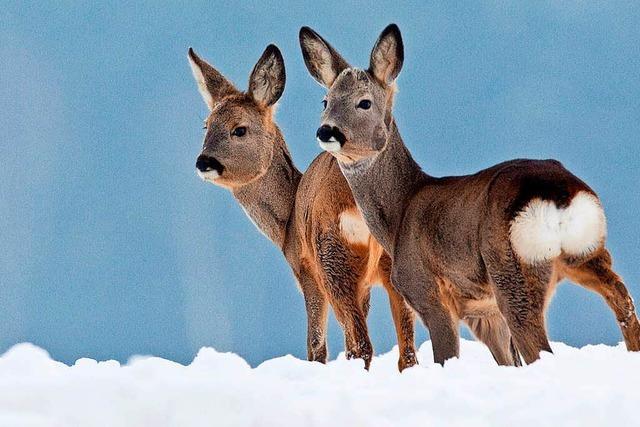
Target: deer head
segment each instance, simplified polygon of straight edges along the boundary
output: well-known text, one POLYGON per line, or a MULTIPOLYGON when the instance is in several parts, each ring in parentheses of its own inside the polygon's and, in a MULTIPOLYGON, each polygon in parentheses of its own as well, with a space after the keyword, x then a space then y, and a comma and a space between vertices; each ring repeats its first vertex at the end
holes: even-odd
POLYGON ((205 123, 206 132, 201 153, 197 158, 196 167, 198 175, 203 179, 214 184, 231 189, 240 187, 256 180, 266 172, 273 158, 274 142, 279 131, 273 121, 274 105, 283 93, 285 82, 285 66, 280 50, 274 45, 269 45, 256 64, 249 78, 249 87, 247 92, 238 91, 224 76, 190 49, 188 53, 189 61, 200 92, 210 111, 205 123))
POLYGON ((324 102, 324 111, 321 117, 321 125, 317 132, 317 138, 321 147, 332 154, 340 161, 347 164, 374 157, 385 149, 393 122, 392 111, 393 98, 395 90, 395 81, 401 69, 403 61, 403 45, 399 29, 395 24, 390 24, 380 35, 371 53, 369 69, 365 70, 350 67, 331 45, 309 27, 303 27, 300 31, 300 42, 305 63, 312 76, 328 90, 324 102))

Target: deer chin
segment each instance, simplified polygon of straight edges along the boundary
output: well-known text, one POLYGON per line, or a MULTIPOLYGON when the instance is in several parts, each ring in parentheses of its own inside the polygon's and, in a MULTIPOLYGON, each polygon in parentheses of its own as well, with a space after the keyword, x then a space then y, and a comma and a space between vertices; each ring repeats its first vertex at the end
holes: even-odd
POLYGON ((204 172, 200 171, 201 170, 196 170, 197 173, 200 178, 204 181, 213 183, 217 179, 221 177, 220 173, 216 170, 212 170, 204 172))
POLYGON ((350 175, 348 176, 356 175, 360 174, 366 171, 374 162, 376 158, 374 157, 366 157, 359 160, 354 160, 346 158, 340 158, 336 156, 340 168, 342 172, 345 176, 350 175))
POLYGON ((360 149, 346 143, 338 151, 330 153, 338 160, 338 162, 348 168, 356 169, 360 169, 364 166, 368 167, 379 154, 377 151, 369 149, 360 149))

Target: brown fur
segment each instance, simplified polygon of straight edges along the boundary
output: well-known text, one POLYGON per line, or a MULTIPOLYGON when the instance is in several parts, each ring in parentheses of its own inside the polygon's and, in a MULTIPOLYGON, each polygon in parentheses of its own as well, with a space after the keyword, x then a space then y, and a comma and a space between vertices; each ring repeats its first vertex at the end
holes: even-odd
MULTIPOLYGON (((344 211, 360 215, 348 186, 335 160, 328 154, 320 154, 303 175, 293 165, 283 137, 273 119, 273 105, 284 88, 284 64, 277 48, 270 46, 255 67, 250 80, 250 94, 239 93, 228 81, 221 85, 232 89, 211 98, 213 107, 207 122, 207 134, 201 156, 215 158, 224 168, 222 174, 210 180, 230 190, 259 229, 281 249, 297 280, 305 300, 308 322, 307 347, 309 360, 327 362, 326 332, 329 303, 344 330, 347 356, 363 359, 368 370, 373 353, 366 322, 369 306, 370 288, 373 283, 382 283, 388 293, 400 349, 399 370, 418 363, 415 356, 413 314, 390 282, 390 260, 376 240, 368 235, 366 241, 350 242, 341 228, 341 215, 344 211), (239 137, 229 136, 238 125, 246 127, 246 135, 239 137)), ((201 67, 211 67, 190 51, 191 63, 201 67)), ((219 87, 217 82, 207 82, 206 87, 219 87)), ((206 75, 224 78, 219 74, 210 72, 206 75)))
POLYGON ((589 195, 598 203, 593 191, 556 161, 516 160, 503 163, 469 176, 437 178, 425 174, 412 158, 401 138, 391 112, 395 77, 399 73, 403 60, 402 42, 398 28, 391 24, 381 35, 373 50, 369 70, 363 71, 344 65, 336 68, 336 75, 330 75, 336 64, 347 64, 319 35, 306 27, 301 30, 300 39, 307 66, 314 77, 328 88, 327 106, 322 116, 322 125, 339 133, 344 142, 339 149, 331 148, 372 233, 392 258, 392 282, 429 329, 433 344, 434 360, 440 363, 459 354, 458 322, 463 319, 478 338, 488 346, 498 363, 518 365, 521 354, 527 364, 537 360, 541 351, 551 351, 546 333, 544 313, 558 281, 566 277, 602 295, 618 319, 628 350, 640 351, 640 327, 630 295, 621 280, 611 269, 611 258, 604 246, 604 235, 599 247, 580 255, 563 252, 554 258, 536 262, 526 261, 515 253, 511 241, 511 226, 517 216, 533 201, 549 201, 559 209, 565 208, 581 193, 589 195), (315 62, 306 52, 308 45, 326 53, 315 56, 335 57, 334 61, 315 62), (371 108, 364 110, 356 107, 363 98, 372 100, 371 108))

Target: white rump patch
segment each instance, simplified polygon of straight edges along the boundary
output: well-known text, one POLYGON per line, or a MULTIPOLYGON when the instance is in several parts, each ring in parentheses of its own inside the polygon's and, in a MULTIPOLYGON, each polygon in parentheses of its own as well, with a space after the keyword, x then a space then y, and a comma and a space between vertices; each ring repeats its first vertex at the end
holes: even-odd
POLYGON ((511 223, 510 236, 512 245, 515 251, 523 261, 534 263, 547 261, 559 256, 563 252, 572 256, 585 256, 599 248, 604 242, 606 235, 606 222, 604 212, 598 199, 592 194, 585 192, 579 192, 572 200, 568 207, 560 209, 551 201, 536 199, 529 202, 523 211, 518 214, 511 223))
POLYGON ((359 244, 368 244, 370 235, 369 230, 360 214, 350 210, 340 213, 339 224, 342 234, 348 242, 359 244))

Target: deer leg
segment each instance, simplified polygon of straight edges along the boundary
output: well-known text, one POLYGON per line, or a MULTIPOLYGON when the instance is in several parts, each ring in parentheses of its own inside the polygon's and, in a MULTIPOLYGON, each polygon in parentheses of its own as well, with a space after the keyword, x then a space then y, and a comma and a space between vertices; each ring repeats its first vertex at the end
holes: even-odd
POLYGON ((345 344, 348 358, 360 358, 364 360, 366 369, 368 369, 373 355, 373 348, 369 338, 365 315, 363 311, 363 301, 359 297, 360 269, 357 260, 343 244, 337 233, 328 232, 318 236, 316 244, 319 260, 324 274, 325 286, 328 292, 333 309, 337 319, 344 329, 345 337, 345 344))
POLYGON ((347 359, 362 359, 365 364, 365 369, 369 369, 373 354, 373 348, 369 339, 367 327, 365 318, 360 308, 354 301, 343 301, 333 305, 337 320, 343 327, 345 335, 346 348, 346 355, 347 359))
POLYGON ((459 358, 459 334, 457 321, 449 310, 439 301, 435 299, 430 299, 422 303, 418 302, 415 306, 422 320, 426 325, 429 330, 430 336, 432 342, 434 362, 444 365, 445 361, 454 357, 459 358))
POLYGON ((307 356, 309 361, 317 361, 322 363, 326 363, 328 354, 327 347, 327 326, 328 304, 327 299, 318 287, 314 280, 305 275, 300 282, 304 297, 307 316, 307 356))
POLYGON ((485 344, 489 349, 498 365, 505 366, 521 366, 520 356, 513 342, 509 328, 505 319, 501 314, 498 313, 480 317, 465 318, 465 322, 477 339, 485 344))
POLYGON ((640 351, 640 325, 635 310, 633 300, 621 278, 613 271, 611 256, 607 250, 603 248, 602 253, 577 266, 565 266, 564 272, 569 279, 601 295, 614 313, 620 327, 628 351, 640 351))
POLYGON ((510 247, 501 258, 494 255, 485 256, 485 261, 497 298, 498 306, 508 325, 517 349, 522 355, 526 363, 530 364, 539 358, 542 351, 552 352, 546 333, 544 315, 547 297, 551 288, 552 266, 551 262, 541 263, 534 265, 520 264, 515 257, 510 247))
POLYGON ((433 349, 434 362, 443 365, 447 359, 459 356, 459 334, 457 320, 449 309, 443 302, 435 277, 422 269, 419 260, 414 260, 408 252, 407 256, 400 256, 395 259, 402 262, 394 262, 392 277, 393 286, 399 291, 409 305, 419 316, 429 331, 433 349))
POLYGON ((414 334, 414 313, 406 303, 403 297, 396 291, 391 282, 388 273, 382 281, 389 298, 389 302, 396 332, 399 349, 399 353, 398 368, 400 372, 407 368, 418 364, 416 354, 414 334))
POLYGON ((367 320, 370 308, 371 287, 367 286, 361 290, 360 300, 360 304, 362 312, 365 318, 367 320))

